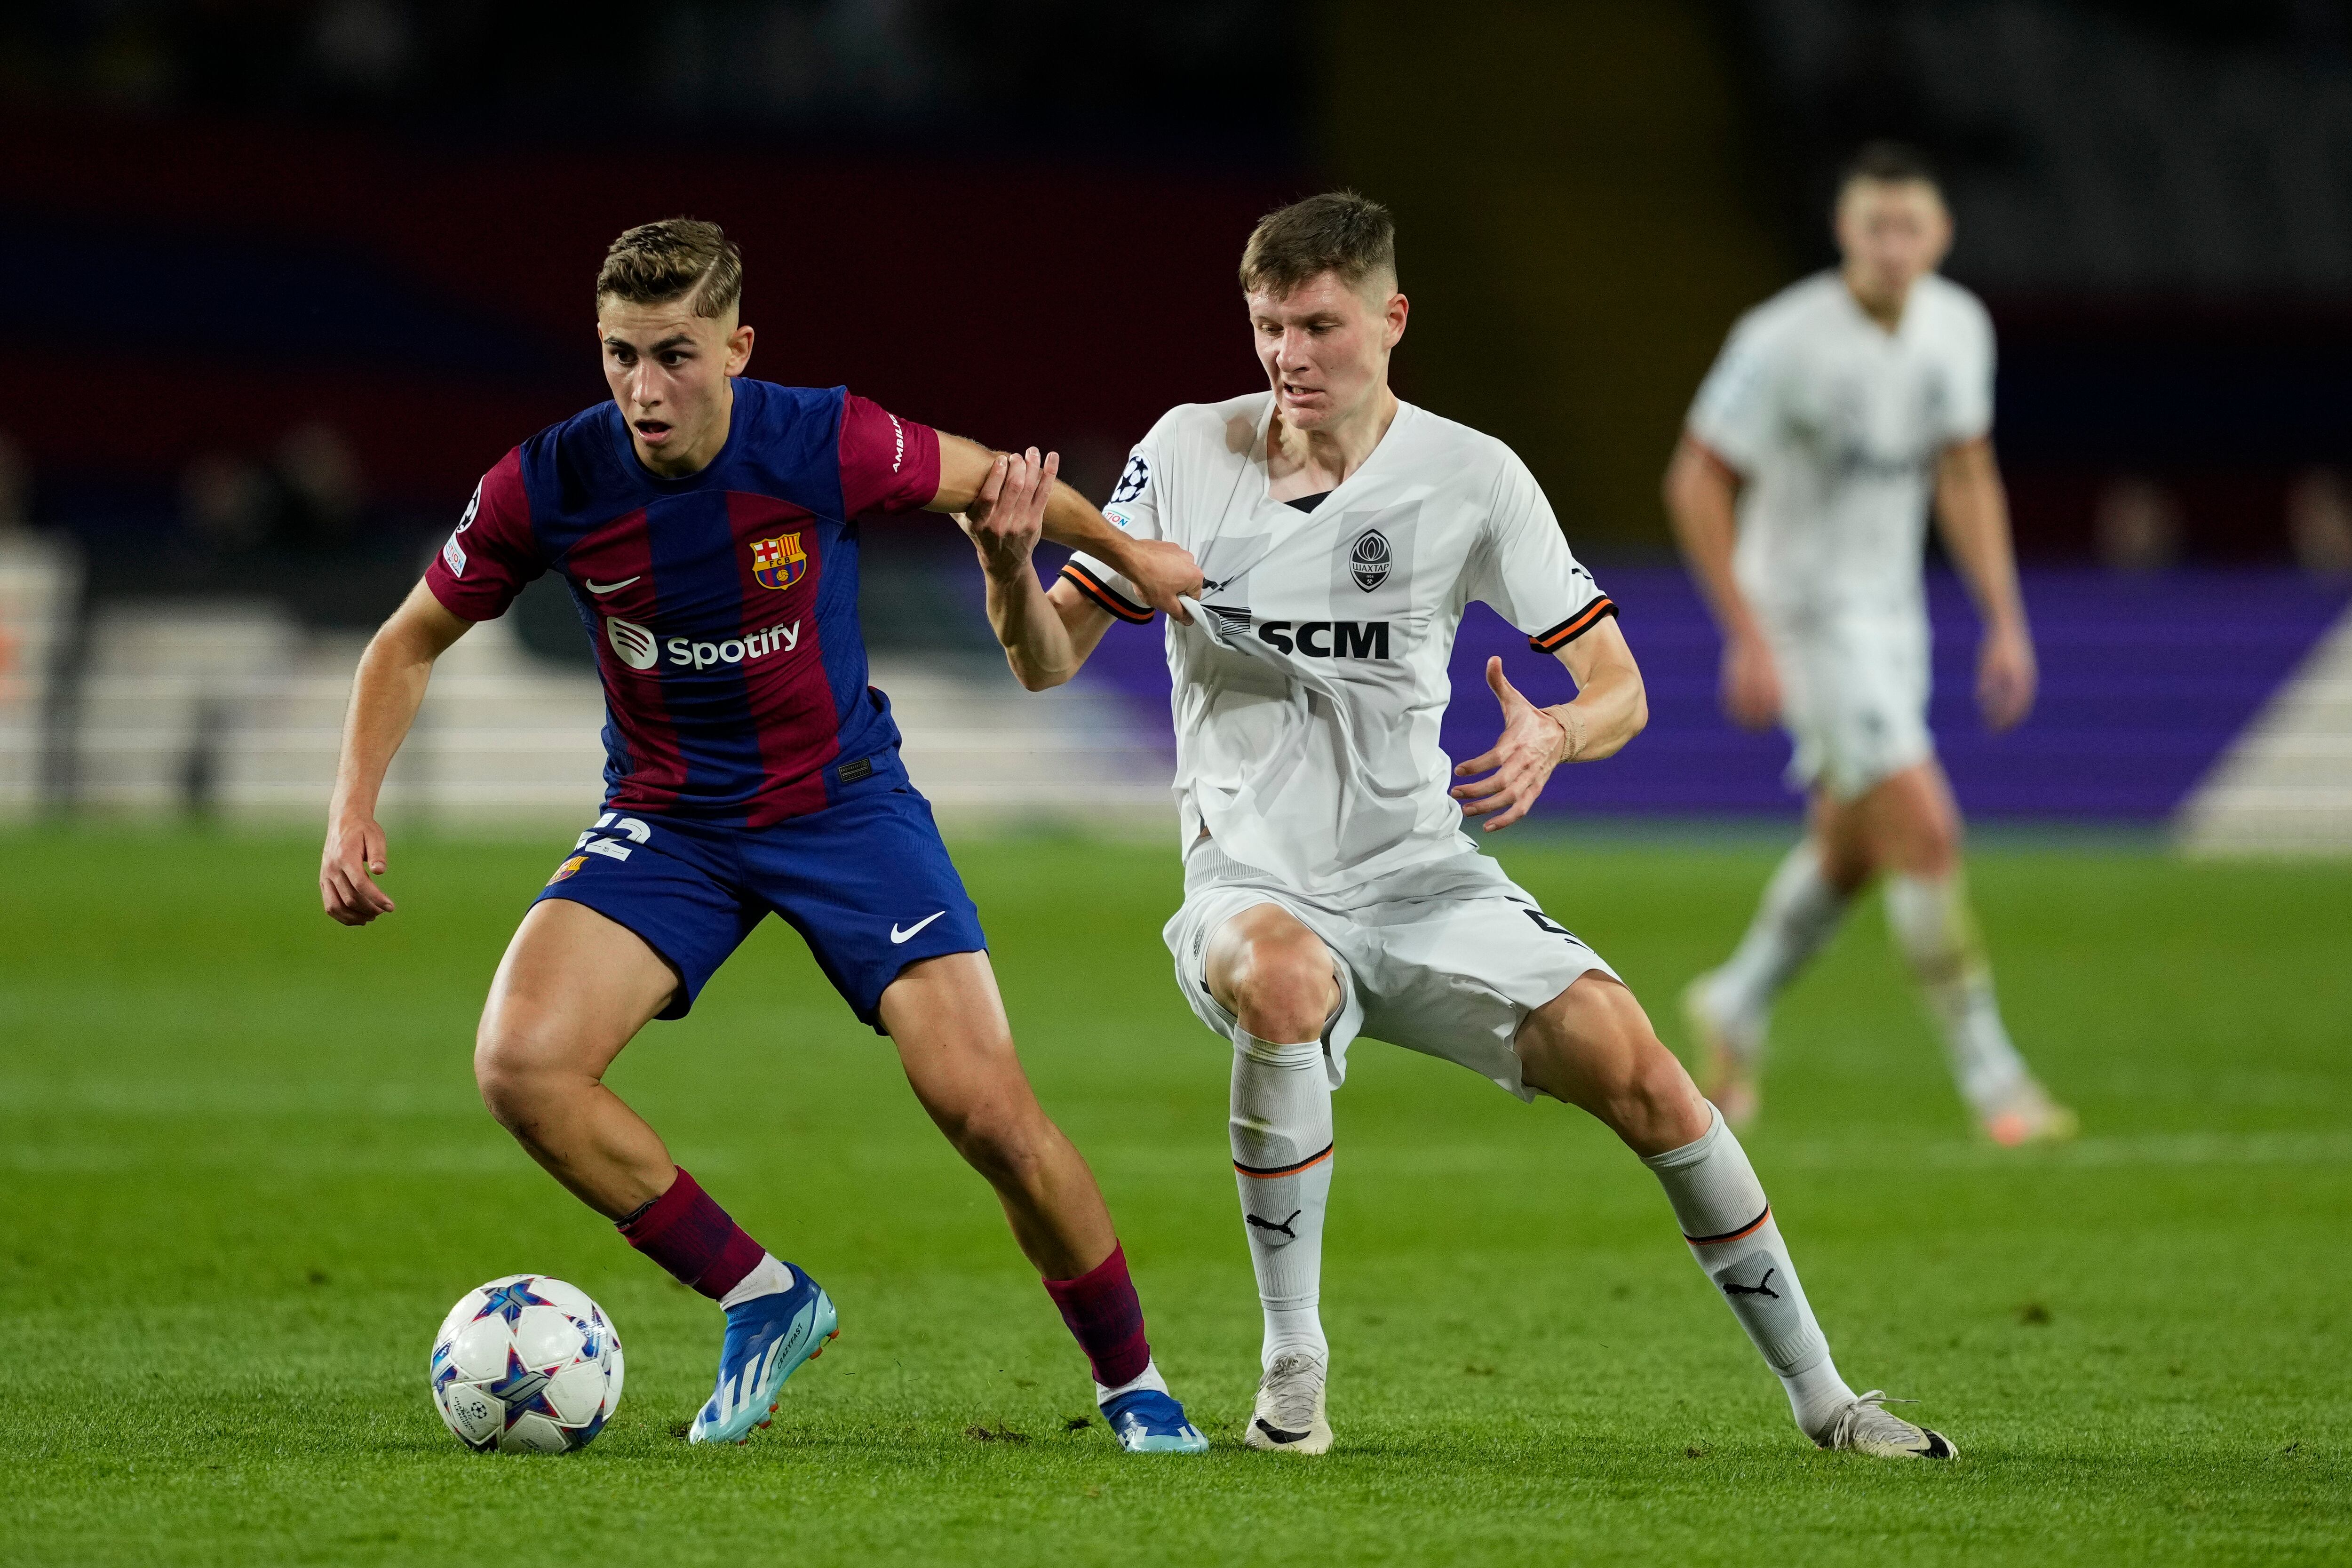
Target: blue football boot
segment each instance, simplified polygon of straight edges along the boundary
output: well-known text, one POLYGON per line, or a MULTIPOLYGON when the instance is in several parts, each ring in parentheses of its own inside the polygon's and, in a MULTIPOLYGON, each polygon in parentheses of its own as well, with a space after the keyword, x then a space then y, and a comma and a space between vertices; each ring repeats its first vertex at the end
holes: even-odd
POLYGON ((1200 1453, 1208 1451, 1210 1442, 1188 1420, 1181 1404, 1168 1393, 1143 1388, 1120 1394, 1100 1406, 1114 1437, 1123 1450, 1131 1453, 1200 1453))
POLYGON ((814 1359, 838 1332, 836 1309, 822 1288, 802 1271, 786 1265, 793 1282, 789 1289, 753 1298, 727 1310, 727 1326, 714 1394, 693 1420, 687 1437, 690 1443, 746 1442, 752 1429, 770 1426, 782 1383, 806 1362, 814 1359))

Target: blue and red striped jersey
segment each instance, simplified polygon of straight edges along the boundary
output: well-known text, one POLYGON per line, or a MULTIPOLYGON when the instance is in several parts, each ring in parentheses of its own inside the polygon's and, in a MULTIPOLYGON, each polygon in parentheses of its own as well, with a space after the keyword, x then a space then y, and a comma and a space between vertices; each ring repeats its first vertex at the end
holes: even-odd
POLYGON ((898 734, 883 694, 871 689, 857 611, 859 515, 917 510, 935 498, 940 475, 938 435, 838 388, 808 389, 737 379, 729 439, 710 465, 684 479, 657 477, 636 458, 622 412, 609 401, 541 432, 507 454, 488 473, 425 580, 442 605, 474 622, 501 616, 526 584, 550 569, 562 573, 593 641, 606 699, 607 797, 613 806, 761 826, 824 808, 844 780, 894 767, 898 734))

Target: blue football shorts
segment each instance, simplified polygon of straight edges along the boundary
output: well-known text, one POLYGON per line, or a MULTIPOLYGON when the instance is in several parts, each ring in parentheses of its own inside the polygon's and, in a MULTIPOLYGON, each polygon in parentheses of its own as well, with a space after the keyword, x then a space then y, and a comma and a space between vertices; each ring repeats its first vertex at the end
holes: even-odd
POLYGON ((711 975, 772 910, 799 932, 833 984, 860 1018, 881 1032, 877 1008, 882 994, 908 965, 926 958, 987 949, 976 910, 945 849, 927 799, 904 784, 856 792, 820 811, 755 829, 625 809, 604 811, 538 896, 584 904, 638 935, 677 973, 680 985, 660 1018, 683 1018, 711 975))

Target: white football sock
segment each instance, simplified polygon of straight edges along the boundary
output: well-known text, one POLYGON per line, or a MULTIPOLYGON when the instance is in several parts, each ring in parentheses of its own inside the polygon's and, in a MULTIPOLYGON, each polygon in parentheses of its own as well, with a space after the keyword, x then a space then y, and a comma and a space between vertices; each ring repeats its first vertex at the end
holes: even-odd
POLYGON ((719 1300, 722 1310, 730 1309, 739 1303, 763 1296, 789 1290, 794 1285, 794 1277, 790 1267, 770 1254, 763 1254, 761 1262, 719 1300))
POLYGON ((1852 899, 1827 881, 1811 839, 1801 841, 1786 857, 1768 884, 1750 925, 1732 956, 1716 971, 1709 984, 1709 998, 1718 1013, 1737 1026, 1734 1036, 1748 1032, 1759 1044, 1776 994, 1834 934, 1852 899))
POLYGON ((1997 1106, 2028 1076, 2028 1068, 2009 1037, 1999 1011, 1990 970, 1959 875, 1934 879, 1898 875, 1888 878, 1885 893, 1887 921, 1898 947, 1916 975, 1944 1042, 1953 1074, 1963 1097, 1982 1115, 1997 1106))
POLYGON ((1798 1426, 1816 1439, 1839 1409, 1855 1397, 1839 1376, 1752 1167, 1736 1136, 1711 1107, 1709 1131, 1696 1142, 1643 1160, 1661 1180, 1694 1257, 1782 1384, 1798 1426))
POLYGON ((1135 1378, 1115 1388, 1107 1387, 1097 1383, 1095 1386, 1097 1405, 1103 1405, 1121 1395, 1139 1390, 1150 1390, 1164 1394, 1169 1393, 1168 1385, 1157 1368, 1155 1361, 1148 1361, 1146 1368, 1135 1378))
POLYGON ((1320 1040, 1272 1045, 1236 1029, 1229 1131, 1244 1225, 1265 1317, 1262 1365, 1268 1368, 1281 1353, 1306 1352, 1328 1363, 1328 1351, 1318 1311, 1322 1235, 1331 1178, 1333 1139, 1332 1096, 1320 1040))

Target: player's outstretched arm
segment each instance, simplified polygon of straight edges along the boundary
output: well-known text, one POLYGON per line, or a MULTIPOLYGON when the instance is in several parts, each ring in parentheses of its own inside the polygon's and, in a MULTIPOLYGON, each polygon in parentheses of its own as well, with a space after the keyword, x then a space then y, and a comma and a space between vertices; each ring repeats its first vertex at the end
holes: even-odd
POLYGON ((1059 454, 1048 454, 1041 460, 1034 447, 1022 455, 997 454, 970 506, 955 517, 974 544, 987 582, 987 612, 1016 678, 1027 690, 1043 690, 1069 680, 1094 649, 1112 621, 1110 616, 1059 582, 1050 594, 1040 584, 1031 560, 1042 532, 1049 498, 1055 492, 1059 454))
POLYGON ((1484 830, 1496 831, 1522 819, 1540 795, 1554 768, 1565 763, 1596 761, 1617 752, 1647 724, 1646 693, 1641 674, 1614 617, 1602 620, 1557 652, 1579 687, 1575 700, 1550 708, 1537 708, 1507 680, 1499 658, 1489 658, 1486 676, 1502 708, 1504 728, 1494 748, 1454 770, 1461 778, 1486 772, 1487 777, 1452 789, 1465 816, 1490 816, 1484 830))
POLYGON ((1988 726, 1998 731, 2011 728, 2025 718, 2032 706, 2038 679, 2034 655, 2018 583, 2005 490, 1990 438, 1982 437, 1948 447, 1937 463, 1936 509, 1941 535, 1955 563, 1969 588, 1984 625, 1979 664, 1978 700, 1988 726))
MULTIPOLYGON (((1129 581, 1147 605, 1189 625, 1190 616, 1177 601, 1187 596, 1197 599, 1202 588, 1202 574, 1189 551, 1167 542, 1135 539, 1113 525, 1082 494, 1055 479, 1045 493, 1041 536, 1102 562, 1129 581)), ((928 510, 964 513, 979 495, 1000 455, 965 438, 940 432, 940 489, 928 510)))
POLYGON ((1763 729, 1779 720, 1782 696, 1773 658, 1761 629, 1737 583, 1733 569, 1739 476, 1726 461, 1687 433, 1678 445, 1664 479, 1664 502, 1680 549, 1707 603, 1724 639, 1720 697, 1727 714, 1744 728, 1763 729))
POLYGON ((421 581, 371 640, 357 668, 342 741, 320 876, 324 912, 342 924, 362 925, 396 907, 373 879, 386 871, 386 837, 375 818, 376 802, 390 763, 412 724, 423 699, 433 664, 472 624, 450 613, 421 581))

